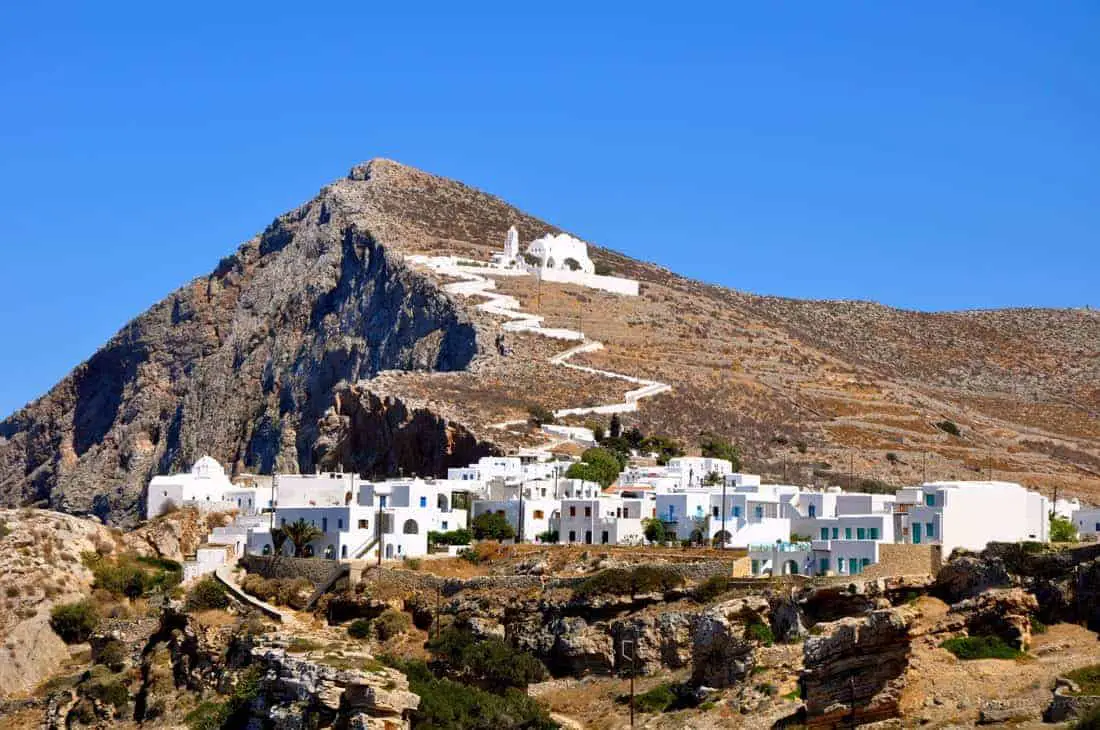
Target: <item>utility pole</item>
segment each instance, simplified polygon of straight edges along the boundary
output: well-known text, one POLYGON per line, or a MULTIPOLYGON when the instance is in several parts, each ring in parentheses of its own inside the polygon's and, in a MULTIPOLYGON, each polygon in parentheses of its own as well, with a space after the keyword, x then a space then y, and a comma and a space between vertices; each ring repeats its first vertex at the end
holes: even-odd
POLYGON ((522 544, 524 540, 524 488, 526 480, 522 480, 519 486, 519 501, 518 530, 518 537, 517 544, 522 544))
POLYGON ((276 473, 272 475, 271 488, 271 505, 270 520, 269 533, 274 530, 274 525, 276 506, 276 486, 278 474, 276 473))
POLYGON ((630 727, 634 728, 635 712, 635 679, 636 671, 636 649, 637 635, 636 631, 632 631, 629 638, 624 639, 622 645, 622 655, 624 659, 630 662, 630 727))
POLYGON ((987 477, 989 481, 992 481, 993 470, 992 466, 991 447, 987 447, 987 477))
POLYGON ((854 475, 854 453, 850 451, 850 455, 849 482, 849 492, 853 491, 854 475))
POLYGON ((435 624, 435 638, 438 640, 441 628, 441 584, 437 580, 436 585, 437 600, 436 601, 435 624))
POLYGON ((922 451, 922 483, 928 483, 927 468, 927 450, 922 451))
POLYGON ((722 538, 721 547, 725 549, 728 534, 726 531, 726 481, 723 475, 722 484, 721 517, 721 524, 722 538))
POLYGON ((379 497, 379 504, 377 524, 377 556, 377 565, 381 567, 383 552, 383 543, 384 539, 383 524, 383 512, 382 508, 381 497, 379 497))

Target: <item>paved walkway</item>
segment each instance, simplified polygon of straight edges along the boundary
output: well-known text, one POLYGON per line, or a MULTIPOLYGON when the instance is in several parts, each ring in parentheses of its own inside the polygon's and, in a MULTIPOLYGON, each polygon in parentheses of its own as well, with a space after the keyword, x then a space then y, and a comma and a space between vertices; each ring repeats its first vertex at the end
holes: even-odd
POLYGON ((292 612, 284 610, 265 602, 246 592, 237 582, 233 573, 233 565, 222 565, 217 567, 214 574, 217 579, 226 586, 230 593, 239 600, 258 609, 266 615, 287 626, 291 626, 297 623, 297 619, 292 612))
MULTIPOLYGON (((507 332, 528 332, 556 339, 581 341, 581 344, 569 348, 549 358, 548 362, 553 365, 625 381, 642 386, 626 393, 623 401, 589 406, 559 409, 553 412, 556 418, 573 415, 622 413, 637 411, 638 401, 671 390, 670 385, 625 374, 576 364, 568 362, 574 356, 603 349, 603 343, 587 339, 582 331, 543 327, 544 317, 521 311, 519 301, 513 296, 496 293, 496 281, 482 274, 491 272, 503 275, 527 275, 510 271, 457 265, 452 257, 409 256, 407 260, 412 264, 423 266, 443 275, 461 280, 443 287, 446 292, 463 296, 476 296, 489 300, 478 305, 478 310, 507 319, 500 327, 507 332)), ((503 429, 526 422, 521 420, 491 424, 492 428, 503 429)))

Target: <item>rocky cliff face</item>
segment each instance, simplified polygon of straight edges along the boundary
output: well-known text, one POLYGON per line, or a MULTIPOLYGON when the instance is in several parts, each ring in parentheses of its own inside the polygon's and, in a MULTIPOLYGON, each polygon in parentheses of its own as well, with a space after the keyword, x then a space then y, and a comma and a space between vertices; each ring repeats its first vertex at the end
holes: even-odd
POLYGON ((125 524, 139 515, 143 487, 153 474, 186 468, 198 455, 209 453, 236 471, 309 470, 354 456, 352 462, 390 473, 400 466, 410 472, 429 473, 479 452, 476 443, 457 429, 391 403, 384 408, 365 393, 338 403, 337 391, 386 369, 448 371, 466 368, 478 353, 477 329, 432 282, 405 269, 396 250, 419 231, 416 221, 391 212, 393 166, 378 160, 324 190, 316 199, 279 219, 220 263, 209 276, 193 281, 135 319, 46 395, 0 423, 0 501, 7 504, 43 503, 69 513, 91 513, 125 524), (375 444, 358 427, 384 438, 375 444))

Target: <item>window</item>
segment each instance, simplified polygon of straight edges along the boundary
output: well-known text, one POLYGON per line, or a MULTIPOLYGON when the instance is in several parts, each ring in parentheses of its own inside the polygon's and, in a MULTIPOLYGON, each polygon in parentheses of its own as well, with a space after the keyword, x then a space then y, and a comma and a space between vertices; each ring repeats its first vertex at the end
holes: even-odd
POLYGON ((808 508, 808 514, 809 518, 816 518, 816 504, 810 504, 808 508))
POLYGON ((738 506, 734 506, 733 509, 733 516, 739 518, 741 515, 741 508, 738 506))
POLYGON ((760 566, 759 561, 755 559, 751 561, 751 571, 753 575, 759 575, 760 571, 760 566))
POLYGON ((575 542, 576 540, 576 535, 575 531, 571 530, 570 532, 569 530, 568 538, 569 542, 575 542))
POLYGON ((609 541, 609 532, 607 531, 602 531, 601 536, 601 543, 606 545, 609 541))
POLYGON ((819 561, 819 573, 824 576, 829 570, 829 562, 828 558, 821 558, 819 561))
POLYGON ((851 540, 852 538, 852 528, 846 526, 845 531, 845 539, 847 540, 851 540))
POLYGON ((935 537, 935 528, 933 522, 929 522, 925 524, 926 530, 926 535, 929 539, 935 537))
POLYGON ((822 540, 827 540, 829 537, 829 530, 827 527, 823 527, 820 531, 822 540))
POLYGON ((925 505, 929 507, 935 507, 935 494, 925 494, 925 505))
POLYGON ((422 508, 426 508, 427 504, 427 497, 425 496, 420 496, 419 501, 419 506, 422 508))
POLYGON ((543 519, 544 517, 544 511, 542 510, 534 510, 533 513, 533 518, 536 519, 543 519))
POLYGON ((866 532, 865 528, 857 528, 856 535, 857 533, 857 539, 862 540, 866 539, 866 532))
POLYGON ((588 544, 592 544, 592 532, 590 531, 586 531, 585 534, 585 543, 588 544))
POLYGON ((591 513, 591 509, 590 505, 585 507, 585 512, 584 516, 587 517, 591 517, 592 511, 591 513))
POLYGON ((871 560, 868 558, 863 558, 861 562, 861 568, 865 568, 871 564, 871 560))
POLYGON ((343 530, 343 520, 342 518, 338 518, 337 523, 337 529, 339 530, 343 530))
POLYGON ((576 515, 576 507, 574 506, 570 506, 569 511, 570 518, 571 517, 575 517, 576 515))
POLYGON ((281 522, 280 521, 281 526, 285 526, 286 522, 286 518, 284 517, 282 517, 280 518, 281 522))
POLYGON ((868 528, 869 539, 874 540, 879 540, 879 529, 875 527, 870 527, 872 528, 868 528))
POLYGON ((379 507, 383 508, 387 507, 388 495, 379 495, 379 507))
POLYGON ((328 522, 327 517, 323 517, 322 520, 322 531, 327 533, 328 529, 328 522))
POLYGON ((763 518, 763 506, 755 506, 755 516, 758 520, 763 518))
POLYGON ((832 539, 835 539, 834 540, 839 538, 839 528, 833 526, 832 531, 832 539))
POLYGON ((364 519, 360 519, 359 521, 358 519, 358 528, 361 529, 368 529, 368 520, 364 519))
POLYGON ((837 573, 840 574, 844 573, 844 558, 837 558, 837 573))
POLYGON ((712 509, 712 515, 715 519, 716 518, 720 517, 720 512, 719 507, 715 506, 712 509))
POLYGON ((443 521, 442 520, 441 525, 442 530, 449 530, 448 521, 443 521))

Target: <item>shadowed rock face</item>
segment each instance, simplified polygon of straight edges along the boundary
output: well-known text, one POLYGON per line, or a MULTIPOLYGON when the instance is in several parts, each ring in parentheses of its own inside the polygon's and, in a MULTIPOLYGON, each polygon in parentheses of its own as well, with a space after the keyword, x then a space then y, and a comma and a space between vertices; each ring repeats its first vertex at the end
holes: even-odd
POLYGON ((14 505, 39 502, 73 514, 93 513, 120 524, 131 524, 140 514, 143 487, 153 474, 185 469, 199 456, 207 452, 237 472, 306 471, 344 461, 348 444, 355 447, 354 463, 384 474, 399 469, 429 475, 486 450, 461 430, 391 403, 384 427, 370 432, 391 436, 376 442, 348 430, 374 422, 359 414, 338 428, 325 415, 337 412, 335 392, 387 369, 447 371, 465 369, 478 353, 477 329, 433 283, 405 268, 394 249, 416 234, 416 220, 402 214, 387 180, 393 163, 378 162, 355 170, 353 176, 323 190, 315 200, 281 218, 220 263, 210 275, 191 282, 135 319, 46 395, 0 423, 0 504, 14 505))

